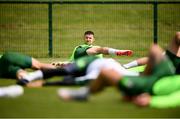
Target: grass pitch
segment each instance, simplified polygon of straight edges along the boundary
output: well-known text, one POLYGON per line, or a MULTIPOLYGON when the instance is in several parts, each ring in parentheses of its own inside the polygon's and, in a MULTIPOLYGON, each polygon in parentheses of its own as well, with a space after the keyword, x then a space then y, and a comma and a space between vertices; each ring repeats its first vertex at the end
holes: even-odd
MULTIPOLYGON (((103 92, 97 95, 91 96, 89 101, 87 102, 74 102, 76 101, 69 102, 65 102, 61 100, 57 97, 57 89, 60 87, 45 87, 41 88, 24 88, 26 93, 22 96, 18 98, 14 99, 0 99, 0 110, 1 114, 0 117, 14 117, 18 118, 22 117, 27 118, 35 118, 33 117, 39 118, 44 117, 53 118, 57 117, 66 118, 83 118, 81 117, 88 118, 98 118, 129 117, 127 118, 134 117, 180 117, 179 110, 179 108, 171 109, 155 109, 147 107, 148 108, 141 108, 129 103, 123 102, 120 99, 120 93, 114 89, 112 88, 108 88, 103 92)), ((13 81, 4 81, 7 83, 13 83, 13 81)), ((0 80, 1 84, 5 82, 0 80)), ((70 87, 73 88, 77 88, 75 87, 70 87)))
MULTIPOLYGON (((149 46, 153 41, 153 16, 152 5, 94 5, 61 5, 55 4, 53 7, 53 56, 64 60, 68 59, 73 49, 77 44, 81 44, 84 31, 89 30, 93 30, 95 33, 97 45, 106 46, 122 49, 132 49, 135 54, 131 59, 123 57, 119 59, 119 57, 114 57, 121 62, 127 62, 138 57, 143 56, 147 53, 149 46)), ((42 88, 25 88, 25 93, 23 96, 13 99, 0 99, 0 118, 13 117, 19 118, 22 117, 31 118, 35 117, 38 118, 43 117, 54 118, 52 117, 65 118, 95 118, 134 117, 180 117, 179 108, 171 109, 163 109, 141 108, 129 103, 127 103, 120 101, 121 96, 119 92, 112 88, 108 88, 103 92, 97 95, 91 96, 89 102, 65 102, 59 99, 56 92, 59 87, 44 87, 42 88)), ((34 4, 13 4, 0 4, 0 54, 8 50, 21 52, 36 57, 48 57, 48 5, 34 4)), ((170 39, 171 39, 175 32, 179 30, 180 25, 179 21, 180 17, 180 9, 179 4, 163 5, 163 4, 158 7, 159 10, 158 15, 158 23, 159 27, 158 32, 160 45, 166 46, 170 39)), ((0 86, 10 85, 15 83, 15 80, 0 79, 0 86)), ((48 59, 48 62, 59 60, 57 59, 48 59)), ((59 79, 57 77, 50 80, 53 80, 59 79)))

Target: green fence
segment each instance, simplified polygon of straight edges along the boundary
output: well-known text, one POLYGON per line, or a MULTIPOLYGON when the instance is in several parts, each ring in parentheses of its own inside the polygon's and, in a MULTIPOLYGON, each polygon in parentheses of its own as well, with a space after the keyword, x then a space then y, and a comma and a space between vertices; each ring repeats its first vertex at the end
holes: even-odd
POLYGON ((83 33, 87 30, 91 30, 95 32, 96 44, 103 46, 107 46, 122 49, 131 49, 135 51, 135 56, 139 57, 146 55, 148 49, 150 44, 158 41, 159 44, 165 47, 170 39, 180 27, 180 2, 176 1, 157 1, 119 1, 55 1, 51 2, 47 1, 42 2, 36 1, 0 1, 0 53, 7 51, 16 51, 31 55, 35 57, 46 57, 50 56, 64 58, 68 58, 75 46, 83 42, 83 33))

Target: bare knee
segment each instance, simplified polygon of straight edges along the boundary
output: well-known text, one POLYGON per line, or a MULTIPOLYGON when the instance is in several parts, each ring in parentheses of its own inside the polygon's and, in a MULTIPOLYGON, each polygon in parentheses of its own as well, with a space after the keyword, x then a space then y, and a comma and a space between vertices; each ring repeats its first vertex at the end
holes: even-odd
POLYGON ((54 65, 46 63, 43 63, 33 58, 32 59, 32 68, 37 69, 52 69, 56 68, 54 65))
POLYGON ((92 93, 96 93, 103 90, 105 87, 110 86, 116 86, 118 81, 117 79, 120 79, 120 75, 116 72, 115 72, 110 69, 102 69, 97 79, 93 81, 92 82, 90 86, 90 92, 92 93))
POLYGON ((180 38, 180 32, 176 32, 176 37, 180 38))
POLYGON ((100 74, 107 84, 108 85, 116 85, 117 83, 122 77, 118 72, 112 69, 102 69, 100 74))
POLYGON ((175 36, 175 40, 177 45, 180 45, 180 32, 176 32, 175 36))
POLYGON ((32 59, 32 68, 37 69, 41 69, 42 65, 41 67, 42 64, 37 60, 33 58, 32 59))
POLYGON ((162 56, 163 52, 163 50, 160 46, 156 45, 152 45, 152 46, 150 50, 150 54, 156 56, 162 56))

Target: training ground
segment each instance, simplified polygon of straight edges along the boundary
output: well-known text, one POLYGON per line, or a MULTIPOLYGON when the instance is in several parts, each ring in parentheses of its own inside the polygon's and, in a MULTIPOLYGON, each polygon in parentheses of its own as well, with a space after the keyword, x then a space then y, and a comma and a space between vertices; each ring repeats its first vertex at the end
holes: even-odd
MULTIPOLYGON (((15 51, 30 55, 37 58, 41 61, 48 62, 63 60, 64 61, 68 59, 73 49, 77 44, 81 44, 84 31, 91 30, 95 32, 96 44, 115 48, 126 49, 132 49, 134 52, 134 56, 129 58, 125 57, 113 57, 122 63, 126 63, 132 60, 146 55, 150 45, 153 41, 153 5, 124 5, 126 4, 118 5, 79 5, 53 5, 53 57, 48 59, 48 6, 44 4, 30 4, 26 5, 22 4, 0 4, 0 54, 8 50, 15 51)), ((24 88, 24 95, 14 99, 10 99, 0 98, 0 118, 10 117, 37 118, 45 117, 52 118, 97 118, 115 118, 125 117, 129 118, 134 117, 138 118, 141 117, 163 117, 180 117, 179 108, 169 109, 155 109, 148 107, 144 108, 138 107, 130 103, 127 103, 120 100, 121 96, 120 92, 113 88, 108 88, 101 93, 91 96, 87 102, 65 102, 59 99, 57 95, 57 90, 63 86, 59 86, 55 87, 31 88, 24 88)), ((173 5, 160 5, 158 15, 158 42, 161 46, 165 47, 169 41, 180 27, 179 21, 180 17, 180 9, 179 5, 171 4, 173 5)), ((15 80, 0 79, 0 86, 15 84, 15 80)), ((58 77, 54 77, 50 80, 56 80, 61 79, 58 77)), ((74 89, 78 87, 70 87, 74 89)))

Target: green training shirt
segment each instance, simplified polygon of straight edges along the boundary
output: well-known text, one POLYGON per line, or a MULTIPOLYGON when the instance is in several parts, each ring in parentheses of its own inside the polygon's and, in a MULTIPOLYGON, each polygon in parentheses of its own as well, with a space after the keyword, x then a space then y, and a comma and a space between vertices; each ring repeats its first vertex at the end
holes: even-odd
POLYGON ((89 65, 91 63, 95 60, 99 58, 96 56, 82 56, 84 57, 79 58, 76 60, 75 61, 76 64, 80 70, 86 70, 86 69, 89 65))
MULTIPOLYGON (((92 45, 82 44, 84 45, 80 45, 74 48, 73 52, 70 58, 70 62, 71 61, 75 60, 83 56, 87 56, 88 55, 86 51, 88 51, 86 50, 90 48, 94 46, 92 45)), ((98 56, 100 58, 104 57, 103 56, 102 54, 97 54, 99 55, 95 55, 98 56)))

